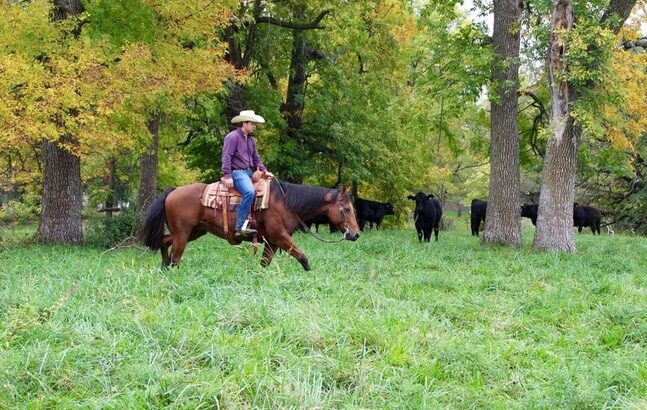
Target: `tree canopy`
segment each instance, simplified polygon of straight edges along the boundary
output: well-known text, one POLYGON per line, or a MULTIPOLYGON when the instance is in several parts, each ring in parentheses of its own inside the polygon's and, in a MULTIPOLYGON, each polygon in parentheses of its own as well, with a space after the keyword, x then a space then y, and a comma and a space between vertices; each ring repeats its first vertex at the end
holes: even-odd
MULTIPOLYGON (((159 119, 157 190, 198 180, 206 182, 220 178, 220 149, 235 109, 253 109, 268 121, 256 131, 262 160, 279 178, 325 186, 354 185, 360 197, 394 203, 397 213, 396 223, 404 223, 410 215, 405 194, 420 190, 438 195, 449 206, 467 206, 473 198, 487 196, 490 173, 490 102, 500 85, 492 77, 493 51, 487 25, 475 19, 477 13, 491 13, 491 5, 478 2, 471 12, 455 2, 388 0, 348 1, 194 0, 185 1, 113 0, 84 1, 81 13, 54 20, 57 1, 0 1, 0 190, 5 214, 10 199, 32 204, 31 213, 38 214, 43 180, 42 141, 46 141, 79 158, 86 209, 104 203, 118 185, 107 183, 112 171, 122 187, 119 202, 135 203, 141 156, 150 153, 152 118, 159 119)), ((568 45, 568 80, 579 92, 571 113, 583 130, 577 158, 576 201, 599 205, 611 219, 637 231, 647 231, 643 210, 645 194, 646 101, 647 63, 639 20, 629 20, 620 31, 611 29, 618 16, 607 16, 604 3, 575 1, 576 26, 563 36, 568 45)), ((552 1, 525 1, 519 26, 521 40, 517 121, 519 125, 521 190, 538 192, 550 133, 550 92, 546 68, 552 1)))

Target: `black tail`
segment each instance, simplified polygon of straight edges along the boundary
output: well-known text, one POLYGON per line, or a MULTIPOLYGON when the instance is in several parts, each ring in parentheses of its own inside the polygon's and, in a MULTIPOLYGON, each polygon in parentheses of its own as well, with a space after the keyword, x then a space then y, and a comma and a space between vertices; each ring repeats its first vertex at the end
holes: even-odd
POLYGON ((153 202, 149 208, 146 219, 140 233, 140 238, 145 245, 153 251, 157 251, 161 248, 164 235, 164 230, 166 222, 165 201, 170 192, 171 192, 176 188, 168 188, 153 202))

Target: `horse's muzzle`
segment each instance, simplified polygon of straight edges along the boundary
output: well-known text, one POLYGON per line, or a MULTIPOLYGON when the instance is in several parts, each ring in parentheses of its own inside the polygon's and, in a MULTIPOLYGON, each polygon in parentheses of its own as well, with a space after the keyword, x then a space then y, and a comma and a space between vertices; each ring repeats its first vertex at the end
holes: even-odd
POLYGON ((354 233, 348 230, 347 230, 344 235, 344 239, 347 240, 356 241, 359 237, 360 236, 359 232, 356 232, 354 233))

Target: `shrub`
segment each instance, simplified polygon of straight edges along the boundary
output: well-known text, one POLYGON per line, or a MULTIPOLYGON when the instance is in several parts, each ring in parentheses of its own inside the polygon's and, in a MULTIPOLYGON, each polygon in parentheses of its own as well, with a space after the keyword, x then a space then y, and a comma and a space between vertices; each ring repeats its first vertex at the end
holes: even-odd
POLYGON ((17 223, 28 223, 36 221, 40 210, 37 196, 26 196, 20 201, 10 200, 5 205, 0 207, 0 222, 16 224, 17 223))
POLYGON ((114 246, 133 236, 136 230, 137 212, 133 209, 127 209, 118 213, 111 218, 104 217, 90 221, 86 230, 85 241, 87 245, 105 248, 109 248, 114 246))

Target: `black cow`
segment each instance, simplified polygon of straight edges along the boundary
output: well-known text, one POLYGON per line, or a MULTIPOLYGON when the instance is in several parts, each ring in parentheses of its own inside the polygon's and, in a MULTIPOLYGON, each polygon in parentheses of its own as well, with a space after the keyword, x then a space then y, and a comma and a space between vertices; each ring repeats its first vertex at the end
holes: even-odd
POLYGON ((439 222, 442 216, 442 208, 439 201, 432 194, 426 195, 419 191, 415 196, 409 195, 407 198, 416 202, 414 213, 414 219, 418 237, 420 242, 423 240, 429 243, 432 230, 434 231, 435 241, 438 241, 439 222))
POLYGON ((522 217, 526 217, 531 219, 533 225, 536 225, 536 223, 538 212, 538 204, 525 204, 521 206, 521 215, 522 217))
MULTIPOLYGON (((601 215, 600 211, 593 207, 589 206, 582 206, 576 203, 575 202, 573 210, 573 226, 578 227, 578 232, 581 233, 583 227, 591 227, 594 235, 596 232, 600 235, 600 229, 601 215)), ((538 210, 538 204, 526 204, 521 207, 521 216, 530 218, 533 224, 536 225, 538 210)))
POLYGON ((360 230, 364 231, 365 226, 367 222, 370 224, 370 228, 372 228, 374 223, 377 230, 378 229, 385 215, 394 215, 394 211, 392 205, 389 203, 384 203, 357 198, 355 202, 355 210, 357 215, 357 219, 360 230))
MULTIPOLYGON (((318 233, 319 224, 320 225, 324 224, 329 226, 330 233, 333 233, 337 231, 337 228, 331 224, 329 219, 327 215, 320 215, 303 221, 306 226, 310 229, 314 224, 316 233, 318 233)), ((299 223, 298 229, 299 228, 304 231, 305 231, 299 223)))
POLYGON ((583 227, 590 227, 595 236, 596 230, 598 235, 600 235, 601 212, 597 209, 591 206, 581 205, 575 202, 574 207, 573 215, 574 221, 574 226, 578 227, 578 232, 581 233, 583 227))
POLYGON ((487 201, 477 199, 473 199, 471 203, 470 215, 471 221, 471 227, 472 235, 478 237, 481 222, 485 222, 486 213, 487 207, 487 201))

